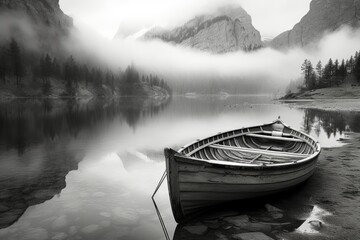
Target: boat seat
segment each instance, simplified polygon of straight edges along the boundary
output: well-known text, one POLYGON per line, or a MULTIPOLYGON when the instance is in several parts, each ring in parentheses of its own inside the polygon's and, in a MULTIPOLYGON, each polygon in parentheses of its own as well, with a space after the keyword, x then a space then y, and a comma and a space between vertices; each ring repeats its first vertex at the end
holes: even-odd
POLYGON ((272 131, 272 132, 271 136, 278 137, 282 137, 283 136, 283 132, 281 131, 272 131))
POLYGON ((275 140, 287 141, 296 142, 303 142, 305 141, 295 138, 282 137, 276 136, 271 136, 259 134, 246 134, 245 136, 261 138, 275 140))

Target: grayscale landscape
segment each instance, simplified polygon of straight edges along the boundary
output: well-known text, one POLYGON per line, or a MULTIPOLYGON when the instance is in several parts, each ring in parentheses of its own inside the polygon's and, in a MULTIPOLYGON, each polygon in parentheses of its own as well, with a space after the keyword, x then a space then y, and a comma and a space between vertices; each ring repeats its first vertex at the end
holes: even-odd
POLYGON ((360 0, 309 0, 292 2, 284 0, 133 0, 0 0, 0 240, 124 239, 135 240, 152 239, 197 240, 304 240, 340 239, 359 240, 360 230, 360 0))

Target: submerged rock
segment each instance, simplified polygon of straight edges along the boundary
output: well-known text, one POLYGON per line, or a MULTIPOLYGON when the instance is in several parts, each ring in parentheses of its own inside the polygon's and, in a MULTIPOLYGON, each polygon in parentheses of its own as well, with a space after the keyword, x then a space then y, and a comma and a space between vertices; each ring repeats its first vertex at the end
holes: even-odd
POLYGON ((277 219, 283 218, 283 213, 284 211, 269 204, 266 204, 265 207, 266 209, 270 214, 272 218, 277 219))
POLYGON ((217 238, 217 240, 228 240, 228 238, 226 236, 219 232, 216 232, 215 234, 217 238))
POLYGON ((284 211, 269 204, 266 204, 265 207, 268 212, 284 212, 284 211))
POLYGON ((208 227, 203 225, 199 225, 195 226, 185 226, 184 229, 193 234, 198 235, 202 235, 206 233, 208 229, 208 227))
POLYGON ((218 229, 220 226, 221 225, 219 221, 217 220, 206 220, 202 222, 209 228, 212 229, 218 229))
POLYGON ((241 215, 233 217, 228 217, 224 218, 224 222, 225 221, 234 225, 238 227, 243 227, 247 225, 248 223, 249 225, 249 217, 246 215, 241 215))
POLYGON ((231 235, 233 239, 246 240, 274 240, 274 239, 268 236, 263 233, 259 232, 253 232, 249 233, 243 233, 231 235))
POLYGON ((312 227, 312 228, 316 230, 320 230, 321 229, 323 224, 322 223, 321 221, 317 220, 311 220, 313 221, 309 221, 309 223, 312 227))

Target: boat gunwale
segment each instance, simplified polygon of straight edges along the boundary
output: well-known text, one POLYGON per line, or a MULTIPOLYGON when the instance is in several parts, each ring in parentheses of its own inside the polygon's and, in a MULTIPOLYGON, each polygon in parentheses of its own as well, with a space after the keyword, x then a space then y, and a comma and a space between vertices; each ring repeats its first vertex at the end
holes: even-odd
MULTIPOLYGON (((276 169, 289 168, 303 165, 307 163, 310 163, 313 159, 315 162, 317 158, 320 153, 321 152, 317 152, 302 160, 289 162, 285 163, 263 164, 253 164, 255 163, 250 164, 231 162, 227 161, 215 160, 207 160, 190 157, 178 154, 174 154, 176 158, 181 158, 182 161, 186 161, 188 163, 196 163, 203 164, 205 163, 210 165, 211 166, 215 165, 215 166, 219 167, 228 168, 239 169, 237 168, 244 169, 262 170, 271 169, 276 169)), ((175 159, 178 160, 180 159, 175 159)))
MULTIPOLYGON (((311 136, 305 133, 296 130, 292 128, 279 119, 269 123, 236 129, 220 133, 203 139, 199 139, 191 143, 186 145, 178 150, 175 155, 178 157, 184 158, 189 160, 201 162, 206 163, 231 167, 240 167, 248 169, 248 168, 255 169, 261 169, 270 168, 272 169, 282 167, 287 167, 305 163, 317 158, 321 152, 321 148, 320 143, 311 136), (274 124, 279 122, 286 127, 307 137, 315 143, 315 148, 309 141, 298 136, 292 136, 302 140, 309 145, 314 149, 314 153, 303 159, 291 161, 283 163, 275 163, 271 164, 261 163, 256 164, 254 163, 249 164, 245 163, 240 163, 218 160, 209 160, 197 158, 189 156, 182 154, 182 151, 191 146, 199 142, 224 134, 246 129, 249 130, 250 128, 261 127, 274 124)), ((204 144, 204 146, 200 146, 198 150, 202 149, 223 140, 224 139, 217 139, 210 144, 204 144)), ((247 133, 245 132, 241 131, 245 134, 247 133)), ((230 136, 231 139, 234 136, 230 136)), ((229 136, 224 138, 229 138, 229 136)), ((246 132, 249 133, 253 132, 246 132)))

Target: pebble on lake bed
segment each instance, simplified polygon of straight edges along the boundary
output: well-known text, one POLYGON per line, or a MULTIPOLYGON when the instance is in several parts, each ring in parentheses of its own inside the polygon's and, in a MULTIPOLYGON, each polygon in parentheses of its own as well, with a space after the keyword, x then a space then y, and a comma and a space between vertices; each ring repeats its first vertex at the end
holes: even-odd
POLYGON ((274 240, 274 239, 268 236, 261 232, 252 232, 248 233, 243 233, 231 235, 233 239, 244 240, 274 240))
POLYGON ((208 227, 203 225, 199 225, 195 226, 185 226, 184 229, 193 234, 198 235, 202 235, 206 233, 208 229, 208 227))
POLYGON ((246 215, 238 215, 240 216, 228 217, 224 218, 224 222, 225 221, 234 225, 238 227, 242 227, 247 225, 249 222, 249 217, 246 215))

